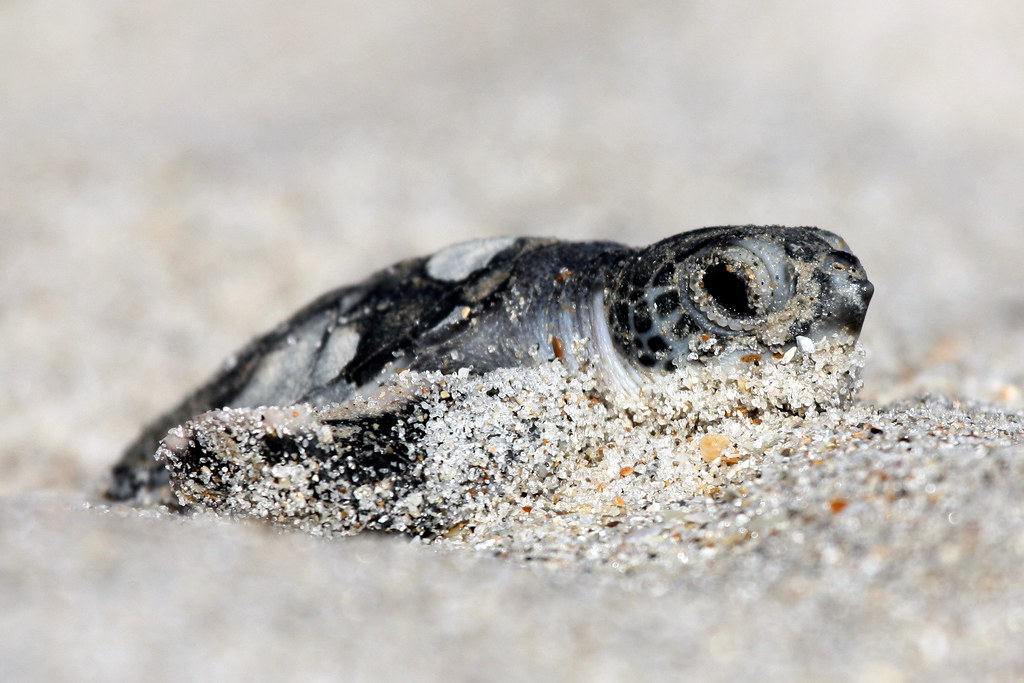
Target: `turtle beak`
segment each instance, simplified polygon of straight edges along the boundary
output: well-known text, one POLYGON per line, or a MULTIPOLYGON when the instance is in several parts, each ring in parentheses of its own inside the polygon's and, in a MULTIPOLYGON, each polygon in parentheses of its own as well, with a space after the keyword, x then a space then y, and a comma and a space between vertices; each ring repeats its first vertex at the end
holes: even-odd
POLYGON ((874 293, 874 286, 867 278, 865 271, 857 258, 847 251, 833 251, 824 260, 823 267, 829 292, 824 294, 823 309, 823 327, 831 331, 844 331, 856 338, 860 333, 869 303, 874 293))

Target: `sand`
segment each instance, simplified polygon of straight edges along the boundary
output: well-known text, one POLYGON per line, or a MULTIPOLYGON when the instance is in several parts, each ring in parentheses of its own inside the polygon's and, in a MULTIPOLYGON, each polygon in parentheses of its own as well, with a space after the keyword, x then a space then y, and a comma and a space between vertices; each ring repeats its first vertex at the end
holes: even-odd
POLYGON ((1022 439, 1024 317, 1019 259, 1024 250, 1024 81, 1023 12, 999 2, 930 6, 871 2, 845 8, 799 4, 589 3, 586 8, 526 2, 502 8, 392 2, 364 6, 316 3, 89 2, 20 2, 0 10, 0 324, 0 421, 0 667, 12 680, 254 678, 596 679, 655 678, 1014 679, 1024 675, 1022 439), (864 330, 864 388, 855 406, 805 419, 779 416, 759 432, 734 431, 720 460, 705 465, 697 496, 645 501, 625 450, 592 509, 519 511, 508 523, 434 543, 384 533, 325 539, 256 522, 105 506, 98 495, 106 469, 142 425, 212 372, 229 353, 321 292, 407 256, 429 253, 458 240, 509 234, 646 243, 703 224, 814 224, 845 236, 877 288, 864 330))

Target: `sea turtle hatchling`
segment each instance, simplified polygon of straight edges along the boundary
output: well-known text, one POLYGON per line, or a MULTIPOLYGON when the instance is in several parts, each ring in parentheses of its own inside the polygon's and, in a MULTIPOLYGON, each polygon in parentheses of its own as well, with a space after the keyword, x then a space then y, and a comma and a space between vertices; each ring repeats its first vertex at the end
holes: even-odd
MULTIPOLYGON (((457 416, 460 405, 444 392, 433 392, 431 406, 397 380, 423 372, 425 377, 480 376, 503 369, 557 365, 563 373, 590 372, 598 399, 614 406, 618 397, 642 397, 651 386, 684 372, 699 378, 717 368, 760 362, 761 357, 782 363, 823 343, 854 344, 874 288, 843 238, 812 227, 708 227, 676 235, 641 249, 610 242, 570 242, 533 238, 495 238, 457 244, 430 256, 399 262, 358 284, 328 292, 233 356, 221 372, 150 426, 129 447, 115 468, 107 496, 114 500, 172 503, 167 484, 181 505, 300 521, 306 528, 346 532, 365 528, 394 529, 430 535, 459 520, 442 502, 424 503, 431 459, 444 459, 444 453, 423 454, 428 422, 457 416)), ((484 477, 493 489, 496 473, 484 477)))

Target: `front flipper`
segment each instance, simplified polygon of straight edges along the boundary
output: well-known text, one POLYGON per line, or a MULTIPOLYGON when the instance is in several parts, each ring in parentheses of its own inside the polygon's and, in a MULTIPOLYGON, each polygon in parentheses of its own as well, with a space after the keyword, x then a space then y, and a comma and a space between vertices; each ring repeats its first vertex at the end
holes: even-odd
POLYGON ((350 534, 365 530, 395 531, 431 537, 460 522, 450 511, 428 503, 424 493, 424 457, 416 449, 426 418, 414 401, 396 397, 386 409, 368 414, 364 405, 357 411, 350 404, 317 409, 306 404, 292 406, 214 410, 208 412, 171 431, 157 451, 157 457, 169 470, 171 486, 181 505, 207 511, 257 518, 323 535, 350 534))

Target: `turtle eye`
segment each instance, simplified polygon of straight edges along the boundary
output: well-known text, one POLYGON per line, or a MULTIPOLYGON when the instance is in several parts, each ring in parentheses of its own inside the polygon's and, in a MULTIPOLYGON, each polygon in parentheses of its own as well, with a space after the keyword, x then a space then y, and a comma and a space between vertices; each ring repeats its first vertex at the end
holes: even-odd
POLYGON ((702 282, 704 290, 711 299, 728 312, 738 317, 750 317, 755 315, 756 311, 750 299, 747 283, 742 276, 726 263, 718 263, 712 265, 705 271, 702 282))
POLYGON ((690 297, 695 307, 710 322, 724 331, 745 332, 756 329, 763 324, 767 316, 783 307, 792 293, 792 273, 784 252, 771 243, 758 240, 745 240, 720 247, 714 247, 696 255, 689 283, 690 297))

